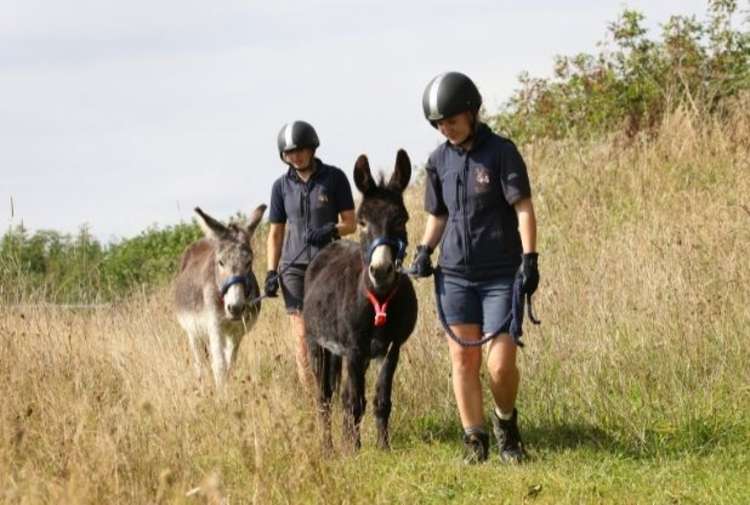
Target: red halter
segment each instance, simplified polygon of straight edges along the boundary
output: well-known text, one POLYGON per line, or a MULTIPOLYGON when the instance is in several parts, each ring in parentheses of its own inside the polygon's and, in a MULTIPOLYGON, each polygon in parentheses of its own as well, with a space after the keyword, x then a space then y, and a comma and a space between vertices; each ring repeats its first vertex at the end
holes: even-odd
POLYGON ((389 303, 395 294, 398 288, 398 284, 396 284, 392 291, 388 294, 384 302, 381 304, 374 293, 365 287, 365 294, 375 310, 374 323, 374 327, 381 327, 385 325, 387 320, 387 308, 389 303))

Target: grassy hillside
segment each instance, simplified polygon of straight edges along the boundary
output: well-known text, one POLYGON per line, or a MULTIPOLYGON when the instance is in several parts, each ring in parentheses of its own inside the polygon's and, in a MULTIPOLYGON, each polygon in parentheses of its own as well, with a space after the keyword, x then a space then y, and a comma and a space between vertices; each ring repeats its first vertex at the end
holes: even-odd
MULTIPOLYGON (((243 345, 227 397, 215 398, 210 386, 194 381, 186 340, 172 315, 168 287, 107 310, 83 312, 0 307, 0 504, 167 503, 750 503, 750 289, 750 207, 749 124, 744 105, 723 127, 679 111, 666 117, 656 141, 612 138, 594 143, 538 142, 522 149, 531 173, 539 222, 542 281, 535 304, 543 326, 527 328, 526 347, 522 353, 521 426, 534 461, 522 467, 503 467, 495 457, 487 464, 469 468, 460 463, 459 425, 451 391, 446 347, 434 312, 431 281, 419 281, 420 316, 417 329, 403 351, 394 391, 393 450, 387 454, 374 449, 374 425, 369 409, 364 421, 364 449, 354 456, 340 448, 332 457, 320 454, 312 402, 296 382, 291 341, 280 301, 264 302, 261 320, 243 345)), ((420 186, 409 191, 410 236, 415 243, 424 223, 420 186)), ((256 273, 264 270, 263 248, 257 245, 256 273)))

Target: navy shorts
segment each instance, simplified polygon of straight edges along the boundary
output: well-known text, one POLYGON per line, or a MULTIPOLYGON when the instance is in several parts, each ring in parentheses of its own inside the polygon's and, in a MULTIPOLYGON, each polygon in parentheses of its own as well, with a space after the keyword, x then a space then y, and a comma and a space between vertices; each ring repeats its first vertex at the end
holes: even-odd
MULTIPOLYGON (((293 264, 283 272, 281 278, 280 283, 285 306, 288 314, 295 314, 301 312, 303 307, 304 291, 304 279, 307 265, 293 264)), ((284 265, 282 268, 286 268, 284 265)))
POLYGON ((476 281, 442 272, 436 273, 435 278, 437 290, 437 303, 441 304, 447 325, 466 324, 477 324, 481 326, 484 334, 496 333, 499 329, 503 333, 509 333, 514 277, 497 277, 476 281))

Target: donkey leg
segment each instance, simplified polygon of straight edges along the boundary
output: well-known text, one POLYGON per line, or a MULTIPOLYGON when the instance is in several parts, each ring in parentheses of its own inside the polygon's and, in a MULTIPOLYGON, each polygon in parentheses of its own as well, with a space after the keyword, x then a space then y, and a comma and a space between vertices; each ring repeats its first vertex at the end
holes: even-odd
POLYGON ((347 361, 347 379, 343 394, 344 412, 344 425, 345 435, 349 440, 356 451, 361 447, 360 433, 359 429, 361 420, 364 414, 366 406, 365 389, 365 378, 368 362, 360 353, 350 355, 347 361))
POLYGON ((202 379, 205 360, 204 343, 203 338, 205 335, 205 329, 193 314, 188 312, 179 312, 177 315, 178 323, 186 333, 192 357, 192 365, 194 369, 196 377, 199 381, 202 379))
POLYGON ((231 336, 226 336, 224 340, 224 358, 227 370, 228 375, 233 366, 236 359, 236 355, 238 344, 235 337, 231 336))
POLYGON ((390 412, 392 407, 391 400, 393 378, 398 364, 400 349, 400 345, 392 344, 385 357, 378 376, 374 401, 374 408, 378 432, 378 446, 382 449, 387 449, 390 447, 389 442, 389 433, 388 429, 390 412))
POLYGON ((310 339, 308 343, 309 363, 316 382, 317 389, 316 402, 320 418, 322 433, 322 446, 325 451, 331 451, 333 447, 331 432, 331 420, 330 416, 331 406, 331 401, 333 390, 328 387, 330 380, 328 376, 330 369, 330 361, 331 353, 310 339))
POLYGON ((216 323, 211 329, 209 333, 209 351, 213 375, 216 386, 218 390, 223 390, 226 382, 227 366, 223 350, 225 338, 221 333, 220 329, 216 323))
POLYGON ((201 353, 203 344, 200 340, 200 334, 192 329, 191 331, 187 331, 188 335, 188 341, 192 356, 192 363, 196 376, 199 381, 202 379, 204 361, 205 359, 203 354, 201 353))

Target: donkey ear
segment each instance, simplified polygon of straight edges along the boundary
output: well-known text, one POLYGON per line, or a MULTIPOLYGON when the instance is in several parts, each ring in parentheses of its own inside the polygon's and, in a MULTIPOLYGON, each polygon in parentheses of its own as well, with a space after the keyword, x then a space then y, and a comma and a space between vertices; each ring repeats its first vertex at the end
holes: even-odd
POLYGON ((355 164, 353 175, 356 186, 363 195, 365 195, 372 191, 376 186, 375 182, 372 177, 368 159, 363 153, 358 158, 355 164))
POLYGON ((411 174, 411 162, 405 150, 400 149, 397 154, 396 162, 394 171, 388 184, 388 188, 395 191, 402 192, 405 190, 409 182, 411 174))
POLYGON ((246 228, 249 235, 252 236, 260 222, 267 207, 265 204, 261 204, 254 210, 249 219, 246 228))
POLYGON ((205 236, 210 239, 219 240, 228 234, 228 229, 220 222, 216 220, 204 212, 198 206, 194 210, 198 217, 198 223, 205 236))

